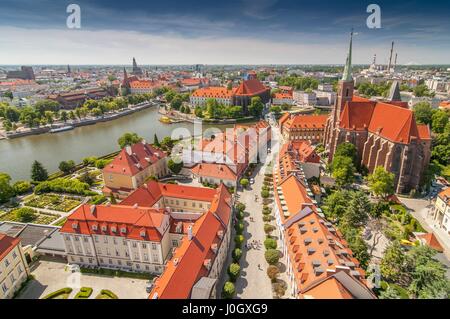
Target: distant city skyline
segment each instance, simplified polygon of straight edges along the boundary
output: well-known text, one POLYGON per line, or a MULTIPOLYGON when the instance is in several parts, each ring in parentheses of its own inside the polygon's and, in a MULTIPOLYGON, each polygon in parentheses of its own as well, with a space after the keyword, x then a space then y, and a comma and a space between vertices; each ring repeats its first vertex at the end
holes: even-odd
POLYGON ((322 1, 318 3, 286 0, 235 0, 213 3, 202 0, 181 2, 173 0, 167 0, 163 2, 131 0, 126 2, 116 1, 73 1, 81 6, 81 29, 67 29, 66 24, 66 7, 69 3, 62 1, 1 0, 2 8, 0 15, 0 65, 128 65, 133 55, 140 65, 180 65, 203 64, 215 65, 308 64, 344 64, 350 29, 355 28, 354 55, 354 64, 370 64, 375 53, 379 64, 387 64, 391 42, 395 41, 399 64, 450 64, 450 23, 449 19, 450 5, 447 1, 434 1, 429 6, 420 1, 405 1, 394 3, 385 0, 376 2, 381 6, 382 18, 382 29, 369 29, 366 25, 368 2, 356 1, 322 1))

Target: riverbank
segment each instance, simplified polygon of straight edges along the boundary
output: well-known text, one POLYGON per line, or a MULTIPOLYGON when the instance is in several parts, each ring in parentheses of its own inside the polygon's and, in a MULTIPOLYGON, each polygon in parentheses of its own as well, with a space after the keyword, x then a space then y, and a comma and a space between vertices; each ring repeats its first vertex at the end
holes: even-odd
POLYGON ((160 108, 158 113, 171 120, 171 123, 179 123, 185 122, 193 124, 197 121, 201 121, 206 124, 228 125, 246 122, 257 121, 253 116, 249 116, 241 118, 235 119, 210 119, 198 118, 194 115, 190 114, 184 114, 177 111, 167 111, 163 108, 160 108))
POLYGON ((27 136, 44 134, 47 133, 57 133, 70 130, 80 127, 97 124, 98 123, 111 121, 125 116, 130 115, 153 106, 157 106, 158 104, 152 101, 148 101, 150 102, 146 102, 132 106, 131 105, 125 110, 112 113, 97 117, 86 118, 81 120, 70 120, 64 123, 59 123, 55 125, 51 125, 43 127, 38 128, 28 129, 26 131, 14 132, 7 132, 5 136, 0 134, 0 140, 2 135, 4 138, 2 139, 13 139, 27 136))

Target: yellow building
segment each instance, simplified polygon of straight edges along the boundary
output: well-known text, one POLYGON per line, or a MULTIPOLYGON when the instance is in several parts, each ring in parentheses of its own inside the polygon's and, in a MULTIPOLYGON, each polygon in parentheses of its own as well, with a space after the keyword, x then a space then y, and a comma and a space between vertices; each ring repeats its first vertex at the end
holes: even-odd
POLYGON ((167 165, 167 154, 161 150, 143 141, 133 145, 125 147, 115 158, 114 160, 103 169, 103 177, 105 185, 103 192, 106 197, 112 193, 117 197, 121 199, 125 198, 131 191, 136 189, 153 176, 159 178, 164 176, 169 173, 167 165))
POLYGON ((29 274, 29 269, 22 251, 20 240, 0 233, 0 299, 11 299, 20 288, 22 283, 26 281, 29 274))

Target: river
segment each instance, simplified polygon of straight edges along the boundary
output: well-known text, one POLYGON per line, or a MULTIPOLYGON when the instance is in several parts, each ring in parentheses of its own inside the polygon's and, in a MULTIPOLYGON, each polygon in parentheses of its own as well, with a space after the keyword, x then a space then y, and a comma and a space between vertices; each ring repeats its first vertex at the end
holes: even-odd
MULTIPOLYGON (((31 166, 34 160, 41 162, 50 173, 57 171, 60 162, 66 160, 73 160, 77 163, 81 162, 83 158, 90 156, 102 156, 120 150, 116 140, 125 132, 135 132, 152 144, 155 132, 160 141, 166 136, 170 136, 175 128, 186 128, 193 133, 193 123, 162 124, 159 120, 158 108, 154 107, 111 121, 77 128, 73 130, 54 134, 46 134, 23 137, 9 140, 0 140, 0 172, 4 172, 10 175, 14 181, 30 179, 31 166)), ((233 125, 220 125, 221 129, 233 125)), ((210 127, 205 125, 203 129, 210 127)))

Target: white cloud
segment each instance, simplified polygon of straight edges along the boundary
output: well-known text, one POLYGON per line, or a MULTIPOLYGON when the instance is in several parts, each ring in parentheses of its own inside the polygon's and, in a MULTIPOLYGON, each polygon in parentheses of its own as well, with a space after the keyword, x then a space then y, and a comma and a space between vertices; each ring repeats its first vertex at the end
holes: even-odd
MULTIPOLYGON (((348 45, 346 41, 340 42, 317 39, 301 34, 296 42, 257 39, 242 37, 206 37, 188 38, 177 35, 158 35, 129 31, 105 30, 101 31, 85 30, 26 29, 13 27, 0 27, 0 48, 0 64, 129 64, 130 58, 135 56, 140 64, 194 64, 198 63, 209 64, 340 64, 344 62, 348 45)), ((417 61, 421 63, 448 63, 448 52, 444 48, 441 52, 419 46, 413 47, 400 45, 396 48, 399 53, 399 61, 417 61)), ((381 57, 388 54, 389 44, 381 43, 366 45, 357 40, 355 44, 355 63, 369 63, 374 53, 381 57)), ((365 38, 364 43, 368 43, 365 38)))

